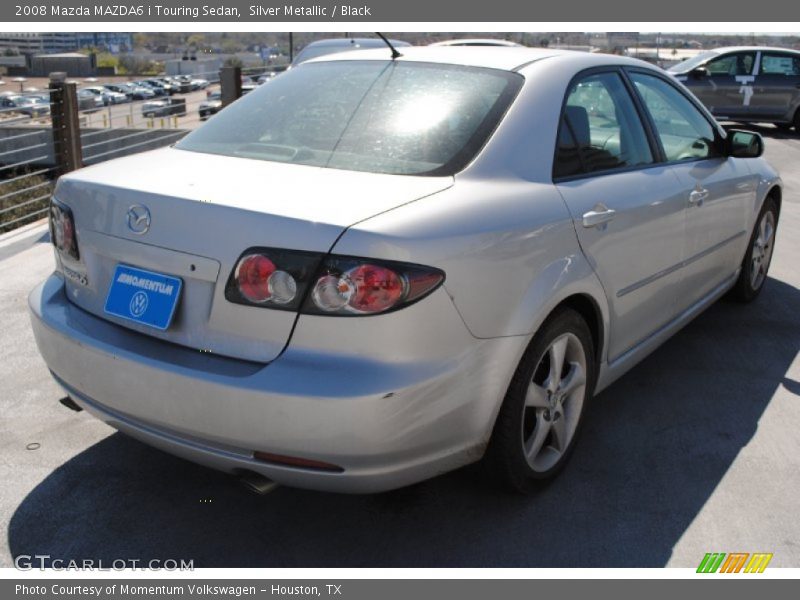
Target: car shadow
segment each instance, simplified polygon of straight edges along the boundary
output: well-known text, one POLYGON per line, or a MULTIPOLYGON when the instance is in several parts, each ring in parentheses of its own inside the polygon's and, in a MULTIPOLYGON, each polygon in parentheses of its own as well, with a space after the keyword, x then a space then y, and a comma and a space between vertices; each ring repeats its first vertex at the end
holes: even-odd
POLYGON ((786 378, 789 365, 798 353, 800 290, 771 278, 759 299, 747 307, 725 299, 716 304, 618 382, 596 398, 572 462, 557 480, 530 498, 487 487, 475 465, 405 489, 378 495, 350 496, 281 488, 264 497, 247 492, 229 477, 164 454, 117 433, 92 446, 55 470, 23 500, 11 519, 8 540, 12 555, 48 555, 53 559, 186 559, 200 567, 664 567, 677 541, 699 513, 739 453, 754 435, 761 416, 780 385, 797 395, 799 383, 786 378))

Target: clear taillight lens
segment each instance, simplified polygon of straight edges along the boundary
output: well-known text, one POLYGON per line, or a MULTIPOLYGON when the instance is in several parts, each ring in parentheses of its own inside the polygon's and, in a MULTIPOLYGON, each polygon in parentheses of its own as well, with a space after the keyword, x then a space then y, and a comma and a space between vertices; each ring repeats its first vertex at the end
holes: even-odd
POLYGON ((74 259, 79 261, 80 255, 77 240, 73 215, 71 209, 54 198, 51 198, 49 213, 49 224, 51 240, 56 249, 74 259))
POLYGON ((226 299, 241 304, 260 306, 283 310, 299 310, 305 314, 352 316, 381 314, 402 308, 424 297, 441 284, 445 274, 439 270, 418 265, 353 257, 327 256, 312 253, 268 248, 254 248, 247 251, 240 258, 226 285, 226 299))

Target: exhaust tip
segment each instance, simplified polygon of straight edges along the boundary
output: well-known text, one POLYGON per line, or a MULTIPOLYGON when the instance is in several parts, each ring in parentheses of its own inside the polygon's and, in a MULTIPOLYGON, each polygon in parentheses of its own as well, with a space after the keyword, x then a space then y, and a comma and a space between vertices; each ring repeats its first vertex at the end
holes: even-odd
POLYGON ((84 409, 76 403, 69 396, 65 396, 59 400, 59 403, 73 411, 80 412, 84 409))
POLYGON ((265 495, 273 491, 278 487, 277 483, 266 477, 252 471, 243 471, 238 475, 238 480, 245 488, 254 493, 261 495, 265 495))

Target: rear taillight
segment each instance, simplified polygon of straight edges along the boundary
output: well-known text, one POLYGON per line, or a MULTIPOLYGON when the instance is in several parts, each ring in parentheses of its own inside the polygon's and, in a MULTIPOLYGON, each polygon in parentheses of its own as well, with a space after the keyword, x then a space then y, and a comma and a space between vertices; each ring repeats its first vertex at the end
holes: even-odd
POLYGON ((49 224, 51 240, 54 246, 62 253, 67 255, 76 260, 80 257, 75 229, 74 219, 71 209, 54 198, 51 198, 49 214, 49 224))
POLYGON ((351 316, 379 314, 399 309, 415 302, 433 291, 444 279, 444 273, 432 268, 402 263, 331 255, 326 258, 315 278, 313 288, 304 303, 302 312, 310 314, 351 316))
POLYGON ((299 310, 305 314, 351 316, 382 314, 410 305, 433 291, 444 279, 444 272, 427 267, 397 262, 330 255, 326 256, 313 253, 266 248, 253 248, 244 253, 237 262, 226 286, 225 298, 235 303, 287 310, 299 310))

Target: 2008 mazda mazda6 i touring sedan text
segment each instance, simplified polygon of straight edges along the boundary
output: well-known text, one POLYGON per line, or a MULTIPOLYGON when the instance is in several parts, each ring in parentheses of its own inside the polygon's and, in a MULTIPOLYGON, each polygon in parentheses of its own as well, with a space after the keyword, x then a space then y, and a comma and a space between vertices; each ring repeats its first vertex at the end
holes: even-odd
POLYGON ((50 211, 57 271, 29 295, 34 333, 45 362, 74 402, 123 432, 179 456, 257 481, 344 492, 373 492, 411 484, 485 457, 492 471, 516 489, 527 490, 559 471, 572 451, 588 401, 728 290, 745 301, 757 296, 767 276, 781 203, 781 182, 760 155, 764 147, 758 134, 722 130, 697 100, 669 75, 642 62, 611 56, 518 48, 443 48, 403 48, 400 58, 381 48, 306 62, 234 103, 174 146, 68 173, 58 181, 50 211))

